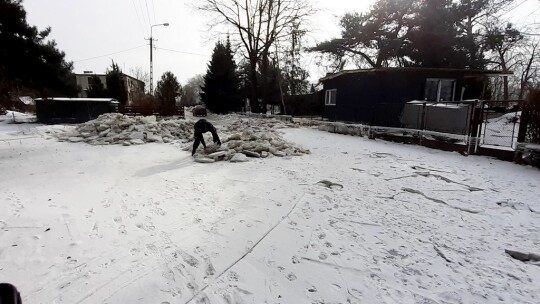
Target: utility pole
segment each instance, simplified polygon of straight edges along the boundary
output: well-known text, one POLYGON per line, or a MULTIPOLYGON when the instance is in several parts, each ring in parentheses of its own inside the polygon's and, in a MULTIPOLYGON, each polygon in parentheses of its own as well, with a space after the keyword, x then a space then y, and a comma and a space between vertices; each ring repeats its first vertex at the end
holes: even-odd
POLYGON ((154 26, 169 26, 169 23, 164 23, 160 24, 156 24, 151 26, 150 34, 151 34, 149 39, 145 39, 150 41, 150 86, 150 95, 153 95, 153 44, 154 38, 153 40, 152 30, 154 26))

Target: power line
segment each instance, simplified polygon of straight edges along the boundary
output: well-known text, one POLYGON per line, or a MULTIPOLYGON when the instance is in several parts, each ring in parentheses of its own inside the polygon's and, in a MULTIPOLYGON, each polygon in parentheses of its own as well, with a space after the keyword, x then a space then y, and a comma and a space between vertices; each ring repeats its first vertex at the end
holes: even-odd
POLYGON ((157 18, 156 20, 156 11, 154 3, 154 0, 152 0, 152 6, 154 18, 154 22, 156 22, 157 18))
MULTIPOLYGON (((147 0, 145 0, 146 9, 149 22, 150 22, 150 24, 152 23, 150 17, 148 6, 148 4, 147 0)), ((155 22, 155 19, 154 20, 155 22)))
POLYGON ((526 16, 525 18, 527 18, 534 14, 539 10, 540 10, 540 7, 538 8, 531 13, 526 16))
POLYGON ((139 7, 141 12, 142 19, 144 20, 145 26, 147 28, 151 27, 150 26, 149 21, 149 18, 147 21, 147 18, 144 18, 144 11, 143 7, 141 3, 141 0, 138 0, 139 7))
POLYGON ((167 51, 178 53, 186 54, 190 55, 206 57, 211 57, 210 55, 204 54, 194 53, 182 51, 175 50, 163 48, 157 47, 154 48, 157 49, 167 51))
POLYGON ((523 1, 506 11, 502 13, 499 17, 503 16, 508 14, 522 5, 528 1, 529 0, 523 0, 523 1))
POLYGON ((79 60, 73 61, 75 62, 79 62, 91 60, 96 59, 113 55, 130 51, 143 47, 145 47, 148 45, 146 44, 123 50, 107 54, 93 57, 79 60))
POLYGON ((141 21, 139 14, 134 1, 136 0, 132 0, 133 7, 136 13, 137 19, 139 26, 143 29, 143 33, 146 34, 146 31, 144 25, 141 21))

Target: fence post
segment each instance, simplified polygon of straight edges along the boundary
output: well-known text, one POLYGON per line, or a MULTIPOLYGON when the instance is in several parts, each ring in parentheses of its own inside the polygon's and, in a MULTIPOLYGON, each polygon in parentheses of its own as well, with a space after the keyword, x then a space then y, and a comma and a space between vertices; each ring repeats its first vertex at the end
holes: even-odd
POLYGON ((421 146, 424 137, 424 133, 426 125, 427 113, 427 104, 425 101, 422 106, 421 124, 420 129, 420 137, 419 142, 421 146))
POLYGON ((528 126, 530 119, 530 115, 529 108, 522 106, 521 108, 522 112, 520 120, 520 126, 518 132, 518 137, 517 139, 518 143, 523 142, 525 142, 528 126))
MULTIPOLYGON (((481 134, 483 127, 484 121, 485 101, 481 100, 483 101, 479 101, 480 105, 480 112, 479 110, 480 115, 480 119, 476 120, 478 124, 476 127, 477 131, 477 135, 475 139, 475 148, 474 152, 475 154, 477 153, 481 134)), ((486 125, 487 123, 487 114, 486 116, 486 125)), ((477 113, 476 112, 475 117, 479 114, 477 113)))
POLYGON ((467 154, 470 155, 471 153, 471 149, 472 141, 476 138, 475 134, 476 128, 475 118, 476 116, 476 110, 478 101, 476 99, 472 104, 472 108, 470 112, 469 121, 469 128, 467 144, 467 154))

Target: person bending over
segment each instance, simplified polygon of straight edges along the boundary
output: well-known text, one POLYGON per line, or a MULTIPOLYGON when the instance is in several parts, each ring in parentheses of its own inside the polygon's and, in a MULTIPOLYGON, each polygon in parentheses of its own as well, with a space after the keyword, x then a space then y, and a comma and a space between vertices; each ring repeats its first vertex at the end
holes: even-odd
POLYGON ((201 119, 195 123, 194 128, 194 143, 192 152, 192 156, 194 155, 200 143, 202 143, 203 146, 206 150, 206 145, 204 140, 203 133, 210 132, 211 132, 213 138, 213 142, 218 145, 221 145, 221 142, 219 138, 215 127, 205 119, 201 119))

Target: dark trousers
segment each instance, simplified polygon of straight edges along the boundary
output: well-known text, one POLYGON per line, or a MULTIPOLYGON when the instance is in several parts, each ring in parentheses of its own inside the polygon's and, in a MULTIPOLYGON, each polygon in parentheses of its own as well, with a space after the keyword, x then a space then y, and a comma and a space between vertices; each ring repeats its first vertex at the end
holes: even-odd
POLYGON ((199 133, 195 135, 195 139, 192 152, 192 155, 194 155, 200 143, 202 143, 203 146, 206 150, 206 146, 203 135, 202 133, 199 133))

